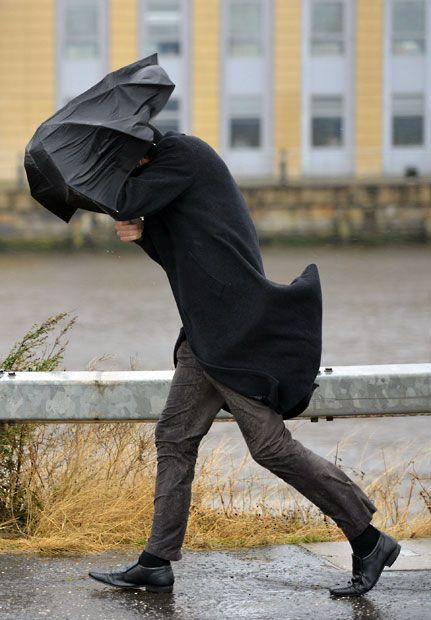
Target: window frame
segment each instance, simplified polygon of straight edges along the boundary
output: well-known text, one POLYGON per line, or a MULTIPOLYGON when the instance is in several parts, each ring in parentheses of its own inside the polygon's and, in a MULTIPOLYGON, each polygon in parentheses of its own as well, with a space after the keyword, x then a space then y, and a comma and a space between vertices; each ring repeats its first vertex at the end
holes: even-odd
POLYGON ((163 109, 151 120, 163 133, 170 130, 163 127, 163 122, 175 122, 176 126, 175 131, 181 131, 182 118, 183 112, 182 108, 183 102, 181 98, 177 96, 173 93, 163 109), (174 102, 178 104, 176 110, 170 109, 170 107, 174 102))
POLYGON ((424 0, 409 0, 410 5, 414 2, 423 4, 423 18, 421 21, 423 28, 423 30, 420 36, 413 31, 404 31, 396 35, 395 30, 395 8, 397 3, 406 2, 406 0, 390 0, 390 9, 391 13, 390 18, 391 29, 390 38, 390 48, 392 55, 397 56, 405 57, 416 56, 425 56, 427 53, 427 43, 426 30, 428 3, 424 0), (422 50, 402 51, 396 48, 396 41, 422 40, 422 50))
POLYGON ((311 94, 310 97, 310 119, 309 117, 310 127, 309 133, 310 139, 309 147, 314 150, 338 150, 346 148, 345 137, 346 114, 345 109, 345 98, 342 93, 340 94, 311 94), (314 124, 317 119, 332 119, 330 118, 340 119, 340 142, 336 144, 314 144, 315 127, 314 124), (340 114, 330 114, 325 115, 322 113, 316 115, 314 111, 317 99, 324 100, 338 100, 340 104, 340 114))
POLYGON ((99 47, 99 54, 94 56, 71 57, 64 53, 66 37, 66 14, 68 6, 73 5, 73 0, 56 0, 55 9, 55 28, 56 32, 55 43, 55 106, 57 110, 61 108, 69 101, 104 77, 108 73, 110 64, 110 53, 111 36, 109 25, 111 16, 109 4, 102 0, 82 0, 82 4, 94 4, 97 8, 99 47), (76 75, 79 76, 79 88, 75 90, 76 75), (87 82, 88 75, 92 75, 87 82))
POLYGON ((227 58, 262 58, 265 52, 264 29, 264 10, 265 12, 264 0, 228 0, 226 10, 226 27, 225 40, 224 44, 227 58), (258 53, 250 53, 244 54, 232 53, 232 37, 234 36, 232 29, 232 15, 231 11, 234 4, 240 5, 251 4, 259 5, 260 15, 260 27, 259 34, 251 38, 251 37, 244 34, 242 35, 235 35, 243 42, 251 41, 252 44, 258 43, 259 50, 258 53))
POLYGON ((392 149, 423 149, 426 144, 426 109, 425 102, 426 98, 424 93, 403 93, 392 93, 391 100, 390 134, 390 145, 392 149), (421 143, 404 143, 400 144, 395 143, 395 123, 397 118, 421 118, 421 143), (401 99, 414 98, 416 97, 420 101, 421 113, 395 113, 395 103, 397 98, 401 99))
MULTIPOLYGON (((178 45, 179 49, 178 53, 167 53, 159 50, 152 42, 150 44, 150 21, 147 16, 150 10, 149 5, 156 0, 140 0, 140 11, 141 17, 139 21, 139 30, 140 46, 143 51, 143 55, 148 55, 156 51, 161 56, 168 59, 180 59, 184 58, 186 53, 185 48, 186 44, 185 37, 186 32, 185 27, 185 21, 188 17, 185 5, 184 0, 176 0, 180 14, 180 18, 178 28, 178 45), (144 42, 148 39, 148 43, 144 42)), ((167 0, 168 2, 172 2, 172 0, 167 0)), ((160 8, 158 12, 162 12, 160 8)), ((160 3, 160 0, 156 1, 160 3)))
POLYGON ((101 21, 99 11, 100 8, 98 0, 87 0, 78 5, 69 1, 64 2, 63 14, 64 18, 64 32, 61 51, 63 59, 70 60, 74 60, 83 61, 100 59, 102 52, 102 42, 101 21), (69 24, 68 19, 69 14, 73 12, 79 13, 78 9, 89 9, 94 12, 95 30, 92 38, 88 37, 84 37, 82 32, 73 34, 68 29, 69 24), (96 52, 93 54, 80 54, 76 55, 68 53, 68 48, 72 46, 78 48, 80 43, 88 45, 94 45, 96 52))
POLYGON ((308 41, 309 51, 310 56, 315 57, 343 57, 346 53, 346 26, 347 12, 344 0, 310 0, 310 9, 308 41), (313 29, 313 12, 315 7, 319 5, 328 4, 340 5, 342 12, 341 18, 342 24, 342 28, 340 33, 334 33, 334 34, 322 31, 316 33, 313 29), (328 52, 317 51, 314 46, 316 37, 323 41, 332 42, 340 42, 341 48, 339 52, 327 51, 328 52))
POLYGON ((262 95, 241 95, 235 94, 227 97, 227 145, 230 150, 236 151, 244 149, 245 150, 257 150, 263 148, 263 139, 264 121, 263 117, 264 111, 264 103, 262 95), (233 133, 232 128, 233 122, 243 120, 257 120, 258 123, 257 127, 259 144, 253 145, 236 146, 232 144, 233 133), (257 111, 252 110, 236 112, 237 111, 232 111, 234 100, 236 100, 235 104, 238 104, 241 98, 250 102, 250 98, 255 98, 257 105, 256 107, 257 111))

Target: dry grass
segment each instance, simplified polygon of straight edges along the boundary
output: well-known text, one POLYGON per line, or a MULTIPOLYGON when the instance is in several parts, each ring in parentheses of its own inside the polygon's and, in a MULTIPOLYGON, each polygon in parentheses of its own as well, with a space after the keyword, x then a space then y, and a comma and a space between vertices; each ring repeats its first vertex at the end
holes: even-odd
MULTIPOLYGON (((0 551, 26 550, 48 554, 67 554, 102 551, 106 549, 142 546, 150 531, 153 506, 153 494, 156 460, 152 425, 143 423, 37 425, 30 435, 24 451, 20 473, 21 484, 25 490, 23 498, 25 520, 12 519, 0 525, 0 551)), ((308 541, 343 540, 344 536, 335 523, 288 485, 283 485, 281 492, 278 479, 262 481, 256 474, 247 476, 248 459, 226 471, 227 449, 222 445, 205 457, 199 459, 193 490, 193 499, 185 544, 189 548, 199 549, 254 546, 268 544, 308 541)), ((430 463, 430 453, 389 465, 383 460, 381 473, 368 483, 364 478, 362 462, 356 472, 362 487, 379 508, 372 522, 400 538, 431 536, 431 510, 430 491, 425 479, 416 473, 415 464, 423 458, 430 463)), ((338 445, 335 461, 340 460, 338 445)))

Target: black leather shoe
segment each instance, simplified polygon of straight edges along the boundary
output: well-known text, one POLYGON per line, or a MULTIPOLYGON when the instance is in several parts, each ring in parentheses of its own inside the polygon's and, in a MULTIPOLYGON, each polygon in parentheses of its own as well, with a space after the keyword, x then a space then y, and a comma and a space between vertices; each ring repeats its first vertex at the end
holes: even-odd
POLYGON ((145 587, 148 592, 173 592, 174 574, 170 565, 151 568, 143 566, 137 562, 128 567, 124 571, 108 573, 104 573, 93 571, 89 571, 89 576, 96 580, 115 587, 126 588, 138 588, 145 587))
POLYGON ((352 553, 352 577, 346 586, 342 587, 334 587, 329 589, 331 595, 338 596, 356 596, 361 595, 373 588, 377 582, 385 566, 391 566, 395 561, 400 553, 401 547, 394 538, 387 534, 381 532, 375 547, 370 554, 362 558, 352 553))

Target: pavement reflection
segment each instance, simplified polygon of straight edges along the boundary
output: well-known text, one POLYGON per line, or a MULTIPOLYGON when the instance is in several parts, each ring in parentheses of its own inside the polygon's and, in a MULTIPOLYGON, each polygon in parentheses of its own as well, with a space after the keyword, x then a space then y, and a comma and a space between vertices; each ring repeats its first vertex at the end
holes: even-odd
POLYGON ((182 561, 174 564, 176 578, 174 593, 157 595, 140 590, 118 590, 96 583, 87 576, 90 568, 108 570, 125 566, 137 556, 135 551, 119 551, 79 557, 48 558, 18 554, 0 555, 1 590, 0 595, 0 620, 23 620, 45 617, 55 620, 129 620, 137 618, 156 620, 167 618, 178 620, 218 620, 243 618, 259 620, 321 618, 339 620, 415 620, 431 617, 431 571, 384 571, 378 583, 372 591, 359 598, 337 598, 329 596, 328 587, 350 577, 349 571, 340 570, 296 544, 249 549, 211 552, 194 552, 185 550, 182 561))

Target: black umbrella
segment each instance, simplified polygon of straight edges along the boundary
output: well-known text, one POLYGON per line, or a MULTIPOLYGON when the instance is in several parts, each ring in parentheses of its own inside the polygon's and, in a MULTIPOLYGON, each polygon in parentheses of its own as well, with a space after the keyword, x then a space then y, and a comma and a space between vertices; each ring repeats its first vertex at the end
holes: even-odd
POLYGON ((70 221, 77 208, 108 214, 115 219, 123 219, 116 201, 121 188, 139 160, 154 149, 160 134, 149 122, 165 105, 175 87, 165 71, 158 65, 157 52, 108 74, 99 82, 83 93, 74 98, 39 126, 25 150, 24 164, 32 196, 45 207, 66 222, 70 221))

